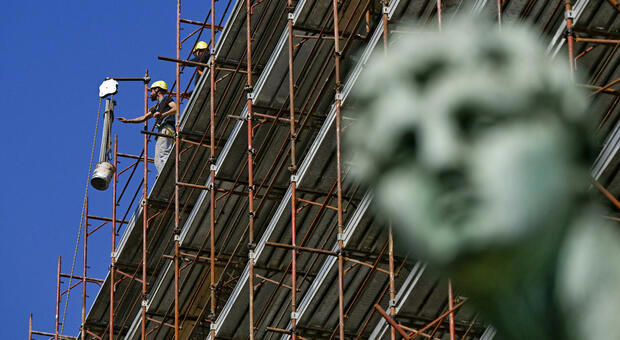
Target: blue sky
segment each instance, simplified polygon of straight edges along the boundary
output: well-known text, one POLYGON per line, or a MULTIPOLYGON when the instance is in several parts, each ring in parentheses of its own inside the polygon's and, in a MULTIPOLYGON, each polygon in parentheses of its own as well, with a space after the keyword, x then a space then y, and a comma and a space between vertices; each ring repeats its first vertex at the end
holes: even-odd
MULTIPOLYGON (((139 77, 148 69, 153 80, 164 79, 170 86, 174 82, 175 68, 173 63, 156 60, 158 56, 175 57, 176 1, 90 1, 10 1, 3 4, 5 14, 0 24, 1 35, 0 76, 4 101, 3 159, 0 174, 3 184, 0 199, 1 254, 3 261, 3 278, 0 282, 2 305, 0 312, 4 324, 0 329, 0 339, 23 339, 27 336, 29 312, 34 314, 34 329, 53 333, 54 323, 57 257, 62 256, 64 273, 70 273, 79 222, 99 101, 98 88, 106 76, 139 77)), ((109 264, 110 244, 110 227, 106 226, 89 238, 89 277, 104 278, 109 264)), ((135 117, 143 113, 143 89, 141 83, 120 83, 115 116, 135 117)), ((138 154, 142 147, 141 125, 122 125, 116 122, 112 130, 119 135, 119 152, 138 154)), ((81 287, 72 290, 64 334, 77 336, 81 311, 81 287)), ((111 191, 97 192, 91 188, 89 193, 91 215, 111 216, 111 191)), ((211 3, 207 1, 188 1, 182 5, 182 18, 203 21, 211 3)), ((88 285, 89 305, 99 291, 96 285, 88 285)), ((191 37, 182 49, 182 57, 187 55, 195 40, 191 37)), ((197 26, 183 25, 182 39, 197 26)), ((81 276, 81 247, 75 273, 81 276)), ((225 1, 219 1, 216 10, 220 18, 225 1)), ((127 167, 130 162, 124 161, 120 167, 127 167)))

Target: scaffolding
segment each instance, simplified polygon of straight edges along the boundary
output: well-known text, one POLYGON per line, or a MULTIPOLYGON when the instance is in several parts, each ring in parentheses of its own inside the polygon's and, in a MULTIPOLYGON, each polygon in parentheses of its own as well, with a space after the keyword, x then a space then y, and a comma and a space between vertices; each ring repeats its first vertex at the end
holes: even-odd
MULTIPOLYGON (((228 0, 222 13, 217 13, 213 0, 204 22, 181 18, 181 0, 177 0, 176 23, 176 58, 158 57, 176 64, 176 77, 172 92, 178 104, 174 137, 142 129, 144 147, 140 155, 118 153, 118 137, 114 138, 111 218, 89 215, 87 198, 84 203, 82 276, 62 273, 58 258, 56 319, 54 333, 33 331, 30 316, 29 339, 36 335, 65 339, 98 339, 289 338, 364 338, 493 339, 494 330, 480 321, 449 281, 425 271, 425 264, 414 260, 403 250, 395 249, 391 224, 371 216, 368 211, 373 198, 348 176, 351 166, 342 160, 341 134, 356 118, 343 113, 343 105, 372 53, 389 53, 390 39, 406 33, 401 26, 414 18, 423 23, 436 20, 438 30, 462 2, 389 0, 385 1, 228 0), (106 225, 112 230, 110 272, 105 280, 87 277, 88 238, 106 225), (77 337, 62 335, 60 313, 61 297, 80 284, 82 288, 81 328, 77 337), (149 138, 174 138, 174 152, 149 192, 149 138), (181 60, 181 45, 194 35, 197 42, 204 30, 209 31, 209 64, 181 60), (185 65, 207 67, 203 76, 194 73, 183 92, 180 77, 185 65), (87 286, 95 283, 100 291, 87 315, 87 286), (127 196, 130 183, 142 164, 143 178, 132 197, 127 196), (194 77, 200 77, 181 114, 182 93, 187 92, 194 77), (181 40, 181 23, 200 27, 181 40), (79 280, 62 292, 61 277, 79 280), (119 158, 131 160, 128 166, 119 170, 119 158), (122 203, 127 207, 120 218, 117 209, 122 203), (102 223, 89 229, 94 221, 102 223)), ((608 1, 499 1, 476 1, 472 7, 477 11, 495 9, 499 26, 506 20, 534 20, 542 35, 550 37, 549 52, 556 55, 566 41, 570 72, 586 65, 595 71, 589 85, 593 96, 608 95, 595 106, 607 105, 598 129, 610 137, 593 168, 594 183, 618 209, 620 204, 608 189, 615 173, 609 166, 618 138, 615 109, 620 99, 620 93, 612 88, 620 79, 596 85, 616 71, 608 69, 620 44, 618 34, 576 25, 581 15, 595 16, 608 1)), ((144 113, 148 112, 148 72, 136 81, 144 83, 144 113)), ((607 8, 617 16, 615 1, 607 8)))

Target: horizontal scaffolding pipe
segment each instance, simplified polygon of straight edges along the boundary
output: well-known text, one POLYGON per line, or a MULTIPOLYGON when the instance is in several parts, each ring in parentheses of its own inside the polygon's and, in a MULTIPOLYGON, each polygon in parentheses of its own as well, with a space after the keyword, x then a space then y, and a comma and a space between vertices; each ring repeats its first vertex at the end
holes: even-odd
POLYGON ((609 44, 613 45, 620 44, 620 40, 612 39, 603 39, 589 38, 577 37, 576 36, 575 41, 580 42, 592 43, 605 44, 609 44))
POLYGON ((151 79, 151 78, 147 76, 148 77, 106 77, 106 80, 111 79, 113 79, 117 81, 140 81, 145 83, 149 83, 151 79))
POLYGON ((220 31, 223 30, 223 26, 217 25, 208 24, 203 22, 186 19, 180 19, 180 22, 183 23, 191 24, 205 27, 210 29, 213 27, 216 31, 220 31))
POLYGON ((177 185, 182 186, 194 188, 204 190, 209 190, 211 189, 207 186, 200 185, 188 183, 182 182, 177 182, 177 185))
MULTIPOLYGON (((88 215, 87 218, 90 219, 104 221, 108 222, 112 222, 114 220, 111 218, 103 217, 91 215, 88 215)), ((121 220, 116 220, 116 222, 121 224, 125 224, 129 223, 129 221, 121 220)))
MULTIPOLYGON (((53 333, 51 333, 36 331, 33 330, 31 333, 33 335, 39 335, 53 337, 56 335, 53 333)), ((58 339, 67 340, 77 340, 77 337, 68 336, 64 335, 58 335, 58 339)))
MULTIPOLYGON (((60 276, 63 277, 67 278, 83 280, 84 279, 83 276, 81 276, 66 274, 61 273, 60 276)), ((86 281, 88 282, 97 283, 104 283, 105 281, 101 279, 92 278, 86 277, 86 281)))
POLYGON ((288 249, 294 249, 299 251, 303 251, 317 253, 327 255, 336 256, 339 254, 336 252, 322 249, 305 247, 298 246, 294 246, 289 244, 276 243, 272 242, 266 242, 265 245, 268 246, 283 248, 288 249))
MULTIPOLYGON (((142 160, 143 158, 142 156, 138 156, 129 154, 121 153, 117 153, 118 158, 119 157, 122 157, 131 159, 142 160)), ((154 162, 154 159, 152 158, 148 158, 148 162, 154 162)))

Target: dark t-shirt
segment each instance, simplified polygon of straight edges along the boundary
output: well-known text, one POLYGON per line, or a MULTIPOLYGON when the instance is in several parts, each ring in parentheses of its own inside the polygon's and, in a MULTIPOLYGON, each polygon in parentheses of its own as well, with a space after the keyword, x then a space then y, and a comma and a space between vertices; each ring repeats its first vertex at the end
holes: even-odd
MULTIPOLYGON (((169 105, 174 100, 169 96, 165 96, 154 108, 149 111, 152 113, 158 112, 165 113, 171 109, 169 105)), ((155 124, 155 128, 161 131, 165 125, 169 125, 174 129, 175 119, 174 114, 169 116, 161 117, 156 118, 155 124)))
MULTIPOLYGON (((193 58, 189 61, 202 63, 206 64, 209 62, 210 54, 207 52, 206 52, 200 56, 196 56, 193 58)), ((205 67, 201 66, 196 66, 197 69, 199 74, 203 74, 201 73, 203 72, 205 67)), ((192 67, 194 66, 190 65, 188 66, 192 67)))

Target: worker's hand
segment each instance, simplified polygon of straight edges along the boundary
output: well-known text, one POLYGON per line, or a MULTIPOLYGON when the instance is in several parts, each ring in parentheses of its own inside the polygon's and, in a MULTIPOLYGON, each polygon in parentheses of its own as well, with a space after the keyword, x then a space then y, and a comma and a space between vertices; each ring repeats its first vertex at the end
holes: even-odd
POLYGON ((117 119, 122 122, 126 123, 127 121, 127 119, 123 117, 118 117, 117 119))
POLYGON ((155 118, 159 118, 161 117, 161 113, 158 111, 154 113, 153 113, 152 117, 155 118))

